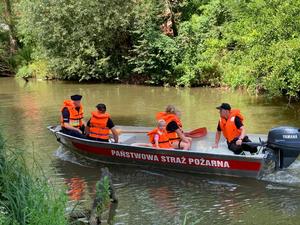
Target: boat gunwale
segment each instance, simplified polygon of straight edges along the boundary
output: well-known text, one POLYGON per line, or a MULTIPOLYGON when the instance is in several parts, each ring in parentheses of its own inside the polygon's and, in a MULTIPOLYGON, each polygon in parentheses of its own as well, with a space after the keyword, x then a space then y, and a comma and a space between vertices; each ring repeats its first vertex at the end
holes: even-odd
MULTIPOLYGON (((128 149, 122 149, 122 151, 130 150, 131 151, 138 151, 142 150, 143 151, 147 151, 152 154, 177 154, 181 156, 187 156, 185 155, 194 156, 198 156, 200 155, 204 157, 213 158, 220 158, 226 160, 226 159, 230 160, 253 161, 261 161, 263 164, 264 160, 265 154, 251 155, 236 155, 218 154, 196 151, 188 151, 177 149, 155 149, 150 147, 142 146, 134 146, 122 143, 118 143, 102 142, 99 141, 82 138, 81 138, 66 134, 60 131, 55 131, 56 126, 48 126, 47 128, 56 135, 57 134, 58 134, 67 138, 71 140, 76 140, 77 142, 81 142, 87 144, 93 144, 93 146, 108 148, 110 147, 114 148, 125 147, 128 149)), ((97 155, 96 152, 95 155, 97 155)), ((83 151, 85 150, 80 150, 83 151)))

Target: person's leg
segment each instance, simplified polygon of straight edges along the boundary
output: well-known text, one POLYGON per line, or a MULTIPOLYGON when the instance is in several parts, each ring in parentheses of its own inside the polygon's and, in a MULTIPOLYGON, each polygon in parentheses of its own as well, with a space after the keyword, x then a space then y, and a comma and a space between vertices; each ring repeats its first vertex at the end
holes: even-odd
MULTIPOLYGON (((257 147, 253 147, 246 144, 242 144, 242 149, 245 151, 249 151, 251 153, 256 153, 257 151, 257 147)), ((251 142, 251 141, 248 136, 245 136, 243 140, 243 142, 251 142)))
POLYGON ((86 138, 86 136, 82 134, 81 134, 78 132, 64 128, 63 127, 62 132, 68 135, 80 138, 86 138))
POLYGON ((186 149, 191 149, 192 142, 192 138, 188 137, 186 137, 188 141, 187 144, 188 144, 188 148, 186 149))
POLYGON ((181 140, 179 141, 173 141, 172 144, 171 144, 174 149, 179 149, 188 150, 189 148, 189 144, 181 141, 181 140))
POLYGON ((82 132, 82 134, 85 134, 85 126, 83 124, 80 128, 80 129, 82 132))
POLYGON ((91 137, 88 136, 87 138, 91 140, 103 142, 109 142, 109 139, 103 139, 91 137))
POLYGON ((241 154, 242 150, 243 152, 242 146, 238 145, 236 145, 236 140, 231 141, 229 144, 228 142, 228 147, 232 152, 233 150, 234 154, 241 154))

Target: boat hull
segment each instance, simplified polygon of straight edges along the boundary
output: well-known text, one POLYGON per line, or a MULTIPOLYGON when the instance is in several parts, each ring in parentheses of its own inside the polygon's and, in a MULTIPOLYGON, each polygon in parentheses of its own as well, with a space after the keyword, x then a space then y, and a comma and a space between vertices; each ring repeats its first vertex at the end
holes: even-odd
POLYGON ((205 173, 232 176, 247 177, 260 178, 264 173, 264 169, 266 166, 265 157, 243 157, 239 155, 230 155, 210 154, 192 151, 155 149, 147 147, 135 146, 124 144, 108 143, 73 137, 56 130, 53 128, 49 128, 56 136, 58 141, 67 148, 76 153, 84 156, 92 160, 100 161, 106 163, 120 164, 127 165, 160 169, 178 171, 186 173, 194 173, 201 174, 205 173))

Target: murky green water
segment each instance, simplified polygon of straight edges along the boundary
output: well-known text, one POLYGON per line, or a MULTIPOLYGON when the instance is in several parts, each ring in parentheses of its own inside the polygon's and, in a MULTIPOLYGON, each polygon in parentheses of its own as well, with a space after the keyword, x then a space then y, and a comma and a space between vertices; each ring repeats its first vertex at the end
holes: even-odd
MULTIPOLYGON (((55 82, 33 81, 28 83, 10 78, 0 78, 0 118, 1 130, 8 142, 23 147, 30 161, 33 157, 40 163, 50 176, 68 185, 71 197, 75 198, 88 199, 94 191, 94 185, 100 175, 100 169, 89 163, 75 158, 67 152, 58 149, 59 145, 51 133, 47 131, 46 126, 57 124, 60 115, 59 111, 63 100, 72 94, 79 93, 84 96, 83 101, 86 118, 93 109, 95 105, 101 102, 106 104, 115 124, 126 125, 153 126, 155 113, 164 109, 167 104, 173 104, 182 110, 182 120, 185 128, 193 128, 205 126, 210 130, 215 131, 218 118, 218 111, 214 108, 222 102, 229 102, 234 108, 240 108, 246 119, 247 132, 251 133, 266 134, 271 127, 282 125, 288 125, 300 127, 300 104, 295 104, 291 107, 287 107, 286 102, 278 100, 274 101, 269 101, 262 97, 251 97, 245 92, 201 88, 183 89, 121 85, 85 84, 78 84, 63 82, 55 82)), ((299 160, 290 168, 267 177, 262 181, 239 178, 230 178, 208 175, 197 176, 174 173, 168 173, 116 166, 109 166, 119 199, 119 203, 114 211, 114 224, 182 224, 184 217, 188 212, 188 224, 200 220, 197 224, 299 224, 300 218, 300 164, 299 160)), ((108 217, 108 210, 104 216, 108 217)))

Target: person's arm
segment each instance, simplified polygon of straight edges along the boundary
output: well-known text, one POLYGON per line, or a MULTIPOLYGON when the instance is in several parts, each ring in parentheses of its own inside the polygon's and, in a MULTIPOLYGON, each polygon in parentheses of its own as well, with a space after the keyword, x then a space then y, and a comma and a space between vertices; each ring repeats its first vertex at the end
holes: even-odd
POLYGON ((115 143, 118 143, 119 139, 119 135, 117 129, 116 129, 114 124, 112 120, 111 119, 110 117, 107 122, 107 125, 106 125, 111 131, 112 132, 115 143))
POLYGON ((236 116, 234 122, 235 122, 235 126, 241 131, 241 135, 239 136, 237 141, 236 142, 237 145, 241 145, 242 143, 243 138, 244 140, 245 134, 245 128, 241 120, 238 116, 236 116))
POLYGON ((176 129, 175 132, 176 132, 178 136, 182 141, 189 142, 189 140, 184 134, 180 128, 176 129))
POLYGON ((221 132, 219 131, 217 131, 215 135, 215 144, 211 147, 216 148, 218 148, 219 141, 221 136, 221 132))
POLYGON ((182 130, 177 124, 175 121, 171 121, 167 126, 166 128, 168 132, 176 132, 179 138, 183 141, 188 143, 189 142, 190 142, 189 138, 187 138, 184 134, 182 130))
POLYGON ((75 131, 80 133, 81 135, 82 133, 82 131, 78 128, 72 126, 68 123, 64 122, 64 126, 66 129, 75 131))
POLYGON ((89 120, 86 125, 85 128, 85 133, 88 137, 89 134, 90 128, 90 120, 89 120))
POLYGON ((111 128, 111 129, 115 143, 118 143, 119 139, 118 133, 115 127, 111 128))
POLYGON ((218 148, 218 145, 220 140, 221 134, 221 130, 220 123, 218 123, 217 130, 215 136, 215 142, 213 146, 211 147, 215 148, 218 148))
POLYGON ((159 135, 157 134, 154 135, 154 140, 155 146, 156 148, 160 148, 159 145, 159 135))
POLYGON ((240 135, 238 140, 236 142, 237 145, 241 145, 243 140, 245 136, 245 128, 243 125, 241 128, 240 126, 241 134, 242 135, 240 135))
POLYGON ((62 111, 63 122, 64 126, 66 129, 75 131, 80 133, 81 135, 82 133, 82 131, 78 128, 71 126, 69 123, 70 114, 68 109, 65 107, 62 111))

